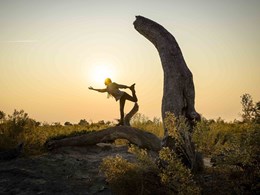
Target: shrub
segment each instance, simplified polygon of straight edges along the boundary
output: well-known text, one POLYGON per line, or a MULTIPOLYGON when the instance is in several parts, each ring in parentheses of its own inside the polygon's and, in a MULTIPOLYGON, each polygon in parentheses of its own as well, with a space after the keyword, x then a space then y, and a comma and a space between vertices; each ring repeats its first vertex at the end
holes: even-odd
POLYGON ((3 117, 3 121, 0 125, 0 130, 1 134, 0 141, 0 145, 1 149, 6 149, 15 147, 19 142, 23 142, 24 136, 24 132, 29 130, 37 126, 39 124, 34 120, 30 118, 29 118, 28 114, 23 111, 25 110, 19 110, 21 111, 14 110, 13 114, 8 116, 6 119, 4 114, 3 117))
POLYGON ((197 173, 203 170, 203 165, 202 156, 203 155, 195 151, 195 146, 192 140, 192 129, 191 125, 184 116, 175 117, 173 113, 167 112, 165 117, 164 124, 168 132, 168 136, 164 141, 166 142, 167 146, 171 148, 178 156, 182 161, 182 163, 193 171, 193 173, 197 173))
POLYGON ((191 194, 200 194, 200 190, 197 186, 192 177, 190 170, 185 167, 177 156, 176 153, 172 152, 169 148, 163 148, 159 153, 159 157, 161 161, 167 164, 167 166, 162 166, 160 169, 160 176, 162 184, 166 187, 167 187, 168 194, 184 194, 182 195, 191 194))
POLYGON ((0 111, 0 150, 4 150, 16 147, 20 143, 24 142, 24 154, 28 155, 32 155, 39 154, 45 151, 44 145, 47 140, 52 139, 59 139, 64 138, 70 136, 79 135, 88 132, 92 130, 98 130, 106 128, 109 126, 109 123, 104 124, 100 124, 96 123, 95 124, 87 125, 86 120, 84 125, 72 125, 68 124, 68 122, 66 126, 63 126, 58 122, 51 125, 44 123, 41 127, 39 122, 37 122, 29 117, 29 115, 22 110, 18 111, 14 110, 13 114, 6 117, 4 112, 0 111))
POLYGON ((236 175, 236 182, 235 186, 248 186, 245 188, 238 188, 237 191, 242 190, 238 193, 245 193, 245 190, 250 191, 254 190, 256 184, 260 177, 260 147, 259 149, 260 141, 260 125, 254 122, 248 122, 244 123, 235 121, 236 122, 228 123, 220 120, 212 122, 210 122, 205 119, 200 122, 196 126, 193 138, 197 146, 197 148, 205 154, 211 156, 211 161, 213 165, 220 168, 223 172, 227 172, 231 175, 236 175))
POLYGON ((193 141, 195 142, 196 148, 199 151, 204 153, 205 154, 210 154, 212 150, 212 144, 208 144, 211 142, 211 139, 209 121, 202 117, 201 121, 196 124, 193 135, 193 141))
POLYGON ((136 162, 130 162, 120 156, 113 157, 109 157, 105 158, 101 164, 100 169, 103 173, 104 172, 107 180, 111 186, 112 190, 115 194, 199 194, 200 190, 196 185, 189 170, 184 166, 174 153, 171 152, 169 148, 163 148, 160 152, 159 157, 157 161, 149 155, 147 151, 139 148, 135 146, 131 146, 128 151, 132 153, 136 156, 136 162))
POLYGON ((122 157, 118 155, 115 157, 106 157, 103 161, 100 167, 100 170, 104 172, 107 179, 110 185, 112 190, 118 194, 140 194, 140 186, 139 184, 141 183, 140 178, 140 173, 136 164, 131 163, 126 160, 122 157))

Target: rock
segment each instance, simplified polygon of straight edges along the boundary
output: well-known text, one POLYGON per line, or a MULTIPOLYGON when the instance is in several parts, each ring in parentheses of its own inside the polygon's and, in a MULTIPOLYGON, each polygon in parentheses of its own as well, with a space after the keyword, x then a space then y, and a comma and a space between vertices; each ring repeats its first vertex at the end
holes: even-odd
POLYGON ((112 194, 103 174, 100 173, 99 166, 103 159, 108 156, 113 156, 120 155, 132 162, 135 160, 134 155, 128 152, 128 146, 116 147, 111 147, 111 150, 102 150, 102 148, 98 146, 91 146, 87 147, 64 147, 51 151, 50 153, 39 156, 31 157, 24 157, 11 161, 0 161, 0 194, 63 194, 67 195, 74 194, 112 194))
POLYGON ((22 143, 20 144, 15 148, 0 152, 0 161, 6 161, 14 159, 18 157, 21 153, 23 149, 24 144, 22 143))

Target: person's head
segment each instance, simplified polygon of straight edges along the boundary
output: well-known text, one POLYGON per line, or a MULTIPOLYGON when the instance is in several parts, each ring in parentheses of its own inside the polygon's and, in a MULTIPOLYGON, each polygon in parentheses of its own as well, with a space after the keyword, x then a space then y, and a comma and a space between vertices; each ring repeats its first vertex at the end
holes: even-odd
POLYGON ((106 86, 112 83, 111 79, 110 78, 106 78, 104 82, 104 83, 106 86))

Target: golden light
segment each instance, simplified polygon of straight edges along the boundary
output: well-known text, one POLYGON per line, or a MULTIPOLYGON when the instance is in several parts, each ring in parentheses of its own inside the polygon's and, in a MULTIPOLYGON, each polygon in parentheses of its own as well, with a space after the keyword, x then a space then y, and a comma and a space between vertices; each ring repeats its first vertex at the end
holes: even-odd
POLYGON ((114 76, 115 76, 113 67, 110 65, 95 65, 94 67, 93 65, 93 70, 91 72, 92 81, 96 83, 104 83, 104 80, 107 78, 111 78, 113 81, 114 76))

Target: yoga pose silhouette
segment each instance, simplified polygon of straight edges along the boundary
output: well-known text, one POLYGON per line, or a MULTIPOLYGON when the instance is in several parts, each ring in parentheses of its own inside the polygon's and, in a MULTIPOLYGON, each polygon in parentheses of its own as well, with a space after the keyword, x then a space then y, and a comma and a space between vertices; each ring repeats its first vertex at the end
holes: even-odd
POLYGON ((113 96, 117 102, 119 99, 120 107, 120 120, 117 126, 122 125, 124 125, 124 111, 125 101, 128 100, 132 102, 136 102, 138 101, 135 90, 135 84, 129 86, 118 84, 114 82, 109 78, 107 78, 104 83, 107 87, 103 89, 94 89, 93 87, 89 87, 90 90, 94 90, 102 93, 106 92, 108 93, 108 97, 111 96, 113 96), (129 88, 132 92, 132 96, 125 92, 118 89, 125 89, 129 88))

